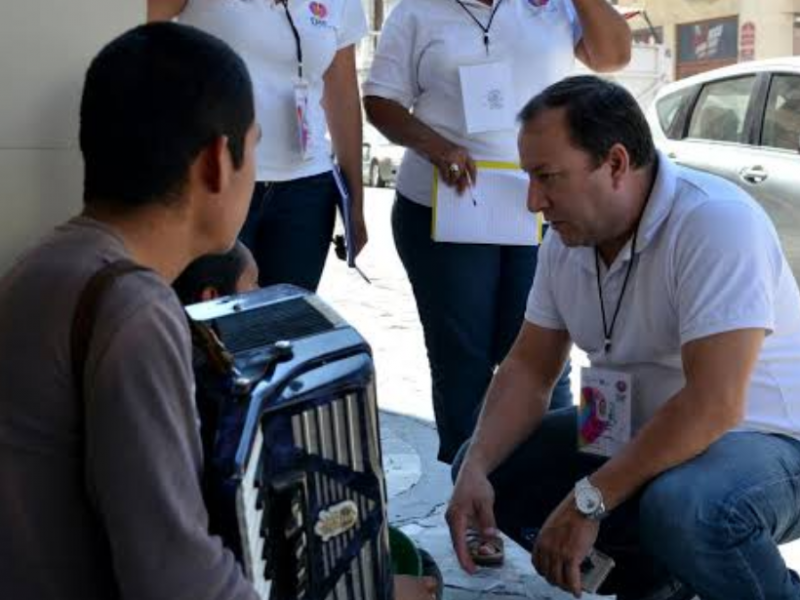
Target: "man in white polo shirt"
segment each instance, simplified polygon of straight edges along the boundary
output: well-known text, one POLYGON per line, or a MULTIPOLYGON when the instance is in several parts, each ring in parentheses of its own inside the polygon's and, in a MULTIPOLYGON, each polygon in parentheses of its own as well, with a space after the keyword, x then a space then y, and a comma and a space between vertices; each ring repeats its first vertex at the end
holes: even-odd
POLYGON ((522 111, 519 143, 522 165, 530 173, 529 207, 551 221, 551 231, 543 244, 523 327, 513 348, 493 380, 474 438, 456 462, 457 482, 447 515, 459 561, 473 571, 463 535, 468 524, 477 524, 488 534, 497 525, 519 542, 532 541, 534 566, 549 582, 578 596, 581 590, 581 563, 594 546, 617 561, 604 590, 615 591, 621 600, 649 598, 723 600, 800 598, 800 579, 784 564, 776 545, 800 537, 800 293, 768 216, 743 190, 716 177, 677 166, 655 151, 646 121, 634 99, 622 87, 588 76, 559 82, 532 100, 522 111), (574 342, 588 354, 592 367, 583 371, 581 407, 546 413, 547 399, 574 342))

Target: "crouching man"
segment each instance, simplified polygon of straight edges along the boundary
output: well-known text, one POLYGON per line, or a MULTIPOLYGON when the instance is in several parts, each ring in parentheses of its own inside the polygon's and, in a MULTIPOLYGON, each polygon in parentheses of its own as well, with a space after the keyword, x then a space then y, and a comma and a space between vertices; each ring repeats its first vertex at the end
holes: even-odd
POLYGON ((0 524, 5 537, 0 549, 0 586, 2 597, 17 600, 98 600, 131 599, 256 600, 257 596, 231 554, 209 533, 200 484, 202 456, 194 402, 190 339, 186 317, 169 283, 196 257, 230 249, 246 216, 253 187, 257 137, 251 83, 244 63, 223 42, 188 27, 164 23, 134 29, 107 45, 93 61, 86 76, 81 109, 80 142, 85 164, 84 210, 23 256, 0 282, 0 524), (89 281, 109 265, 124 266, 81 327, 74 316, 89 281))
POLYGON ((461 566, 472 570, 464 532, 475 525, 489 538, 496 526, 524 544, 526 532, 537 531, 532 557, 535 569, 552 584, 579 596, 581 589, 580 564, 594 546, 617 561, 607 588, 623 600, 701 598, 705 600, 786 600, 800 598, 800 581, 781 559, 777 546, 800 535, 800 293, 768 216, 743 190, 714 176, 679 167, 654 149, 649 128, 634 99, 620 86, 592 77, 578 77, 556 84, 531 101, 522 111, 519 144, 522 166, 530 175, 528 205, 550 221, 521 333, 491 384, 477 430, 456 464, 457 481, 447 516, 461 566), (582 373, 582 407, 547 413, 547 400, 574 342, 588 354, 592 367, 582 373))

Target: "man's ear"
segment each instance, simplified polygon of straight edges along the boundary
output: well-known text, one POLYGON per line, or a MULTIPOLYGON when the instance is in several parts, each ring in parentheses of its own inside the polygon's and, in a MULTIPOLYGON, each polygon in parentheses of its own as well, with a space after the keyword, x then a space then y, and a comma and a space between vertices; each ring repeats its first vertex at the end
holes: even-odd
POLYGON ((233 165, 228 145, 230 139, 226 136, 219 136, 206 146, 201 152, 197 159, 196 164, 199 170, 199 176, 205 188, 213 194, 218 194, 228 186, 233 169, 233 165))
POLYGON ((215 299, 219 297, 219 293, 217 289, 211 286, 207 286, 202 290, 200 295, 201 301, 205 302, 206 301, 215 299))
POLYGON ((630 156, 626 148, 621 144, 618 143, 613 145, 609 151, 607 161, 610 167, 613 185, 615 189, 618 189, 625 177, 630 171, 631 167, 630 160, 630 156))

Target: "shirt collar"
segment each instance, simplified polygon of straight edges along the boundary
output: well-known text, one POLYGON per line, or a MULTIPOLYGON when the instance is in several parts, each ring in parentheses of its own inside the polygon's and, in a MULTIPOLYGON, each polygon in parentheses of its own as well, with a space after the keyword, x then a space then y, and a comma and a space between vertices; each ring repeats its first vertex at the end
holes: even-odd
POLYGON ((646 249, 656 236, 669 215, 674 204, 677 178, 677 167, 660 150, 657 154, 657 172, 655 181, 639 226, 636 252, 639 254, 646 249))

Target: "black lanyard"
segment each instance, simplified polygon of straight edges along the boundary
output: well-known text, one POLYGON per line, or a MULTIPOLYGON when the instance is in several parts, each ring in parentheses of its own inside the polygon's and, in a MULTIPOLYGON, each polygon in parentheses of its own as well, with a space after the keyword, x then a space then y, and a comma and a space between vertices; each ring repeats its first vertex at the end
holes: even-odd
POLYGON ((300 36, 288 7, 288 0, 281 0, 280 3, 284 6, 285 13, 292 31, 295 41, 297 61, 298 61, 298 76, 301 81, 303 78, 303 57, 302 46, 300 36))
POLYGON ((467 13, 483 32, 483 42, 486 49, 487 57, 489 54, 489 32, 498 9, 503 0, 497 0, 497 1, 492 10, 488 24, 484 26, 471 10, 460 0, 455 0, 460 7, 467 13))
POLYGON ((629 264, 627 268, 620 296, 611 321, 610 328, 607 327, 606 313, 604 303, 600 273, 600 261, 598 248, 595 246, 595 260, 597 283, 601 312, 604 337, 604 350, 607 355, 610 352, 614 327, 621 308, 624 296, 633 267, 639 228, 645 212, 649 199, 653 192, 658 172, 658 165, 656 164, 653 175, 653 177, 644 207, 635 228, 632 240, 629 264))
POLYGON ((611 323, 610 328, 607 327, 606 314, 603 297, 600 273, 600 265, 599 252, 595 246, 595 259, 597 282, 600 304, 604 336, 604 350, 606 354, 610 352, 611 348, 611 341, 615 324, 619 313, 627 286, 632 270, 635 257, 635 252, 639 226, 638 222, 632 240, 630 258, 619 299, 614 312, 611 323))

